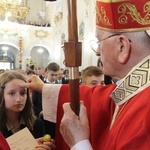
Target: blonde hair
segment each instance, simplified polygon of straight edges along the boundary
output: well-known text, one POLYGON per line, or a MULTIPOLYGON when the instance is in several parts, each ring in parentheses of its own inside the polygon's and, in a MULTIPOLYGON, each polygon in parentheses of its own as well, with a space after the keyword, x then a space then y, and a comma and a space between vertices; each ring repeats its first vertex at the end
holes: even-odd
POLYGON ((86 78, 93 75, 97 77, 103 74, 103 72, 99 67, 95 66, 90 66, 88 67, 83 70, 82 71, 81 75, 82 73, 82 83, 85 83, 86 78))

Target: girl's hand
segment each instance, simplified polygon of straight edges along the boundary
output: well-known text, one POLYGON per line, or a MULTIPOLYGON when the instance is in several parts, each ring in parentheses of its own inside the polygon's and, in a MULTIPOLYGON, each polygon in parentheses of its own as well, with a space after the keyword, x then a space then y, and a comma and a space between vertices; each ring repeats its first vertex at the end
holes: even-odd
POLYGON ((50 142, 44 142, 43 137, 37 139, 36 140, 38 144, 35 148, 35 150, 55 150, 55 146, 56 148, 55 143, 55 142, 52 138, 50 142))

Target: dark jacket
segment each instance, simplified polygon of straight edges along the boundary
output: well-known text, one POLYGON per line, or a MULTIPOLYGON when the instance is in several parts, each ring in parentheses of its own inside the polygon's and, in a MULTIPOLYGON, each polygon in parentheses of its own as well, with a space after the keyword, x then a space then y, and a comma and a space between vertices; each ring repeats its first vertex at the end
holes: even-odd
POLYGON ((62 80, 62 84, 68 84, 69 82, 69 80, 64 78, 63 76, 62 80))
MULTIPOLYGON (((30 130, 30 131, 34 138, 39 138, 43 136, 44 136, 45 132, 45 130, 43 122, 38 118, 37 118, 34 125, 33 130, 30 130)), ((12 131, 7 129, 7 127, 2 131, 1 131, 4 137, 6 138, 12 135, 13 135, 12 131)), ((21 124, 21 129, 25 128, 26 126, 23 124, 21 124)))

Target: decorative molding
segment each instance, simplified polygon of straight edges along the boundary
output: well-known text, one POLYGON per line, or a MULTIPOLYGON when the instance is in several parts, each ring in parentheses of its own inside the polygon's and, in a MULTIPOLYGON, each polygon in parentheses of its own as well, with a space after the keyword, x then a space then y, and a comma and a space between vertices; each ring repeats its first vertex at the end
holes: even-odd
POLYGON ((15 31, 15 29, 1 28, 0 31, 0 37, 2 37, 6 35, 9 37, 14 37, 18 36, 17 29, 15 31))
POLYGON ((79 38, 80 40, 84 40, 84 36, 85 28, 84 22, 82 21, 79 26, 79 38))
POLYGON ((35 36, 38 38, 42 38, 40 39, 48 37, 49 34, 48 31, 43 31, 42 29, 40 30, 35 30, 35 36))
POLYGON ((57 24, 61 19, 62 21, 63 13, 62 12, 58 12, 57 15, 54 16, 54 23, 57 24))
POLYGON ((27 6, 23 6, 20 2, 19 0, 12 0, 14 1, 6 0, 0 0, 0 19, 2 20, 10 18, 14 18, 18 20, 18 19, 20 20, 24 20, 27 16, 29 12, 29 9, 31 9, 27 6), (9 12, 11 13, 11 17, 6 14, 7 13, 9 12))

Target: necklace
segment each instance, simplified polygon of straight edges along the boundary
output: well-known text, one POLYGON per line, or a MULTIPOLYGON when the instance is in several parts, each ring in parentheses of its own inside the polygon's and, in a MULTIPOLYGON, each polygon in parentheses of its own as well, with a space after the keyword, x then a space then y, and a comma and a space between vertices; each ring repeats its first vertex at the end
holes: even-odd
POLYGON ((118 107, 120 106, 116 105, 115 109, 111 123, 110 129, 111 129, 117 119, 120 115, 124 109, 128 102, 127 100, 122 106, 123 107, 118 107), (121 108, 121 109, 120 110, 120 108, 121 108))

